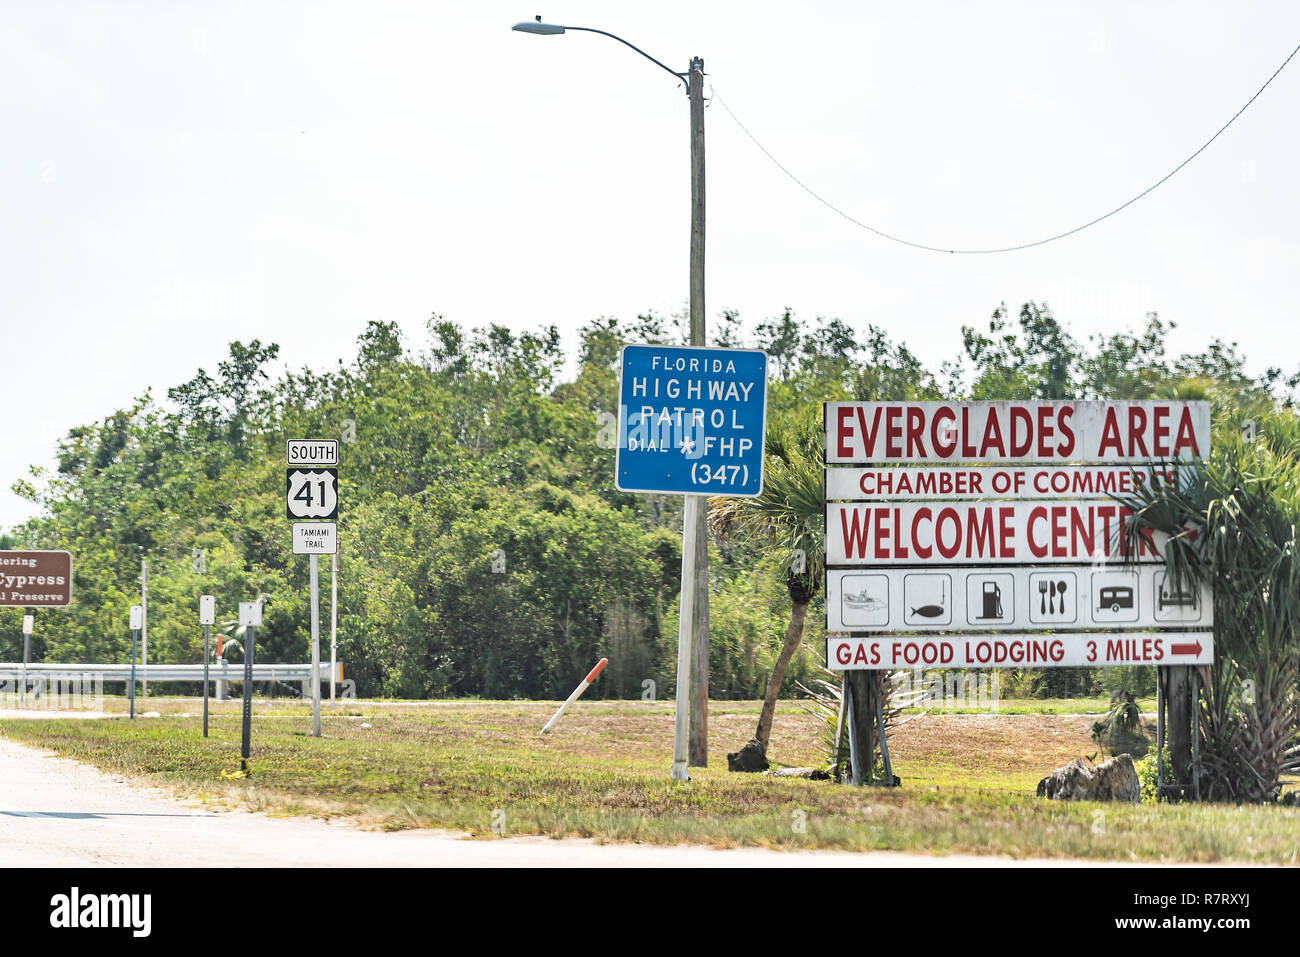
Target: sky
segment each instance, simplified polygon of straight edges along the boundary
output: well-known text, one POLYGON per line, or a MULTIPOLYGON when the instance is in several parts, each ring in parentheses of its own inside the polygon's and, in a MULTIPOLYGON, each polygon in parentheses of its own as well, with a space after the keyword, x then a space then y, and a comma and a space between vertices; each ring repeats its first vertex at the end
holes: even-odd
POLYGON ((368 320, 396 321, 417 351, 432 313, 469 327, 498 323, 520 331, 555 324, 572 348, 578 328, 598 316, 673 315, 687 304, 690 211, 688 99, 671 75, 601 35, 528 36, 509 27, 531 17, 614 32, 680 72, 699 55, 707 75, 707 316, 734 308, 750 326, 790 306, 801 318, 838 317, 860 331, 876 323, 935 368, 958 353, 961 326, 985 322, 998 303, 1046 302, 1077 338, 1137 329, 1149 310, 1177 324, 1170 351, 1200 351, 1214 336, 1239 342, 1251 370, 1300 367, 1296 280, 1300 272, 1300 55, 1218 141, 1168 182, 1120 214, 1072 237, 1022 252, 974 256, 928 253, 880 239, 819 204, 763 155, 722 106, 722 100, 780 163, 839 209, 888 233, 943 248, 1017 245, 1072 228, 1124 202, 1175 168, 1238 110, 1300 42, 1300 5, 1289 3, 962 3, 572 2, 544 8, 496 1, 303 3, 17 2, 0 7, 0 219, 2 367, 0 374, 0 529, 33 513, 8 487, 32 465, 48 467, 65 432, 216 367, 232 339, 279 342, 282 366, 323 368, 351 356, 368 320))

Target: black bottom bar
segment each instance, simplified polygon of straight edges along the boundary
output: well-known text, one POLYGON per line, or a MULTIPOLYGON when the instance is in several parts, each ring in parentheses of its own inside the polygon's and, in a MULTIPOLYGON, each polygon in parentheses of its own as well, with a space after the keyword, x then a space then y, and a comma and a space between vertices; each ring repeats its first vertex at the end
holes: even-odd
MULTIPOLYGON (((667 929, 683 919, 660 908, 668 881, 692 879, 639 868, 620 869, 611 893, 611 877, 596 869, 565 868, 562 879, 529 869, 495 870, 483 868, 451 873, 340 869, 309 875, 275 869, 186 871, 146 869, 0 871, 6 886, 6 942, 12 945, 33 938, 120 939, 126 943, 193 944, 197 928, 215 923, 232 928, 218 934, 237 950, 256 939, 317 940, 342 945, 394 939, 400 929, 432 939, 458 927, 488 935, 496 948, 503 942, 558 943, 578 934, 595 945, 603 928, 619 938, 664 939, 667 929), (74 886, 83 909, 88 896, 149 894, 148 938, 136 937, 137 926, 96 929, 55 926, 67 914, 74 886), (313 888, 295 901, 284 896, 291 883, 313 888)), ((809 873, 739 871, 722 877, 737 893, 700 892, 693 905, 691 938, 698 944, 713 936, 733 939, 740 923, 770 944, 773 930, 804 941, 814 924, 850 932, 867 912, 881 934, 906 936, 947 950, 986 940, 991 927, 1000 927, 1020 941, 1049 940, 1063 934, 1080 943, 1101 934, 1153 936, 1194 933, 1218 947, 1231 947, 1243 933, 1269 931, 1274 939, 1292 925, 1300 874, 1294 869, 1054 867, 937 868, 884 868, 853 875, 806 857, 809 873), (804 884, 811 879, 819 890, 790 898, 777 921, 754 910, 752 893, 782 895, 790 880, 804 884)))

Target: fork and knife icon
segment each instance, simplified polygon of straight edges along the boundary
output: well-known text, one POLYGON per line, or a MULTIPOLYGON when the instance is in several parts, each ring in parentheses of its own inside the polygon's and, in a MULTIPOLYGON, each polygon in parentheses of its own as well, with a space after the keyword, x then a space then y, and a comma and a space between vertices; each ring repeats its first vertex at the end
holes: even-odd
POLYGON ((1040 593, 1040 614, 1064 614, 1066 609, 1064 596, 1068 588, 1066 580, 1052 581, 1039 580, 1038 589, 1040 593), (1059 612, 1057 607, 1056 600, 1059 595, 1060 599, 1059 612))

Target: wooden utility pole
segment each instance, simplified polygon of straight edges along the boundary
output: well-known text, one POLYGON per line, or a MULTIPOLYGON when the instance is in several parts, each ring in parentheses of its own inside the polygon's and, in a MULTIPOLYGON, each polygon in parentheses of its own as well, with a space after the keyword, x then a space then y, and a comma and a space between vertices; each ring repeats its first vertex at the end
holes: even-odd
POLYGON ((690 674, 694 652, 692 637, 694 586, 695 541, 698 524, 695 517, 699 514, 703 496, 686 495, 684 505, 682 565, 674 723, 674 753, 671 776, 675 780, 688 781, 690 707, 691 689, 690 674))
MULTIPOLYGON (((708 584, 709 580, 707 514, 702 500, 695 512, 693 599, 691 604, 692 650, 692 670, 690 690, 689 766, 707 767, 708 739, 709 630, 708 584)), ((691 211, 689 306, 690 345, 706 346, 705 293, 705 139, 703 89, 704 65, 702 58, 696 57, 689 62, 688 91, 690 106, 691 180, 691 211)))
MULTIPOLYGON (((703 494, 684 496, 682 573, 675 706, 673 780, 688 780, 687 767, 707 765, 708 647, 708 573, 707 528, 703 494)), ((703 90, 704 64, 701 57, 692 58, 686 74, 679 73, 622 38, 603 30, 542 22, 540 17, 513 25, 512 31, 553 37, 571 31, 600 34, 620 42, 686 84, 690 107, 692 217, 691 222, 689 304, 690 346, 706 345, 704 288, 705 214, 704 113, 703 90)))

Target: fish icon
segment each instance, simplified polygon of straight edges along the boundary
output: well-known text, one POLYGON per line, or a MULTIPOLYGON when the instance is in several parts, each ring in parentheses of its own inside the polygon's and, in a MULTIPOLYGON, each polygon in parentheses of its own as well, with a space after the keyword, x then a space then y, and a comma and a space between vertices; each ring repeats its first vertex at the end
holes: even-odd
POLYGON ((915 617, 933 618, 937 618, 946 614, 946 578, 941 584, 941 596, 939 604, 928 604, 912 608, 910 614, 915 617))

